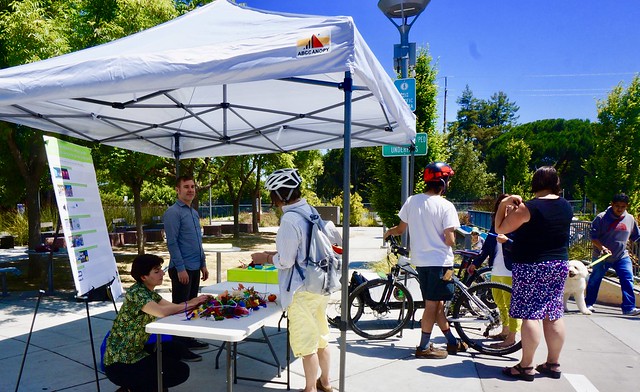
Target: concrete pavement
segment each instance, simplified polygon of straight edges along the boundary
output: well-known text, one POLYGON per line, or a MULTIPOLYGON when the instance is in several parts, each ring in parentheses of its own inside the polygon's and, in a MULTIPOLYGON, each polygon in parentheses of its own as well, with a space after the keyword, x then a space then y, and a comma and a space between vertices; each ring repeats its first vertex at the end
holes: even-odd
MULTIPOLYGON (((417 359, 413 357, 414 348, 419 339, 419 330, 405 330, 403 336, 381 341, 367 341, 351 332, 347 332, 346 377, 346 391, 423 391, 427 390, 488 391, 546 391, 563 392, 584 391, 619 392, 640 390, 640 318, 621 316, 619 308, 596 305, 597 312, 589 317, 571 311, 566 315, 567 337, 562 357, 563 376, 559 381, 537 376, 534 382, 512 381, 501 375, 500 368, 517 364, 520 352, 507 357, 490 357, 470 351, 442 360, 417 359)), ((44 298, 38 312, 19 388, 20 391, 96 391, 96 386, 85 305, 72 299, 52 296, 44 298)), ((36 303, 35 293, 11 293, 10 297, 0 298, 0 391, 14 391, 36 303)), ((215 369, 215 355, 221 342, 211 341, 211 347, 203 353, 203 362, 190 363, 191 375, 189 380, 171 391, 226 391, 224 354, 221 358, 221 369, 215 369)), ((238 371, 240 375, 282 381, 285 377, 277 378, 274 367, 252 358, 268 360, 270 355, 265 344, 244 342, 239 345, 238 371)), ((381 228, 352 228, 351 233, 351 259, 353 267, 362 267, 362 262, 379 260, 387 251, 380 249, 382 232, 381 228)), ((111 326, 115 313, 112 303, 92 302, 90 308, 93 337, 97 355, 104 334, 111 326)), ((285 361, 286 333, 277 329, 277 318, 266 325, 281 362, 285 361)), ((240 380, 233 388, 237 392, 284 390, 284 385, 240 380)), ((337 389, 339 372, 339 331, 332 330, 330 350, 332 354, 332 383, 337 389)), ((294 360, 290 366, 292 391, 303 388, 302 361, 294 360)), ((116 391, 116 387, 99 371, 100 391, 116 391)), ((536 354, 536 363, 545 362, 545 349, 543 341, 536 354)), ((445 341, 436 327, 433 339, 436 345, 444 345, 445 341)))

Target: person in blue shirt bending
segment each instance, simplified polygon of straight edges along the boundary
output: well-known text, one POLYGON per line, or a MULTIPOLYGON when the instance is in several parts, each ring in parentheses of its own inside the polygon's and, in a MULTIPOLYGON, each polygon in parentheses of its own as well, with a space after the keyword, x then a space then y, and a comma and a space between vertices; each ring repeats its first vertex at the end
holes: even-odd
POLYGON ((593 245, 593 259, 599 258, 601 254, 610 254, 608 258, 593 267, 587 286, 585 301, 589 310, 595 312, 593 306, 596 301, 601 282, 607 270, 612 267, 618 275, 622 293, 621 311, 625 315, 635 316, 640 315, 640 309, 635 307, 634 281, 632 263, 627 248, 627 240, 638 241, 640 237, 640 230, 634 216, 625 212, 629 203, 629 198, 625 193, 615 195, 612 199, 611 206, 601 213, 593 220, 590 233, 593 245))

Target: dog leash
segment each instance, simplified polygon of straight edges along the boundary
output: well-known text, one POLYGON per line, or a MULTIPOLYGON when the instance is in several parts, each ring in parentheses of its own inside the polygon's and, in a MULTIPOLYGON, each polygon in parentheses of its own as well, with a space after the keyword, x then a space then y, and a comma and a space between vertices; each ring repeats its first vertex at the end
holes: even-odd
POLYGON ((603 261, 611 255, 612 254, 607 253, 594 261, 588 265, 587 264, 587 268, 590 268, 597 264, 598 264, 603 261))

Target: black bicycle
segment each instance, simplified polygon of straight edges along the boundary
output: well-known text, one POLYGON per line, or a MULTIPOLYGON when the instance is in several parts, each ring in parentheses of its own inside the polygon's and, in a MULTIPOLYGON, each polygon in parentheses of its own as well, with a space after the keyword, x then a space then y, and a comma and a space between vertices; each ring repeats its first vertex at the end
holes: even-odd
MULTIPOLYGON (((417 271, 411 266, 407 250, 397 244, 396 240, 392 238, 389 252, 399 257, 397 263, 391 266, 391 271, 383 278, 365 280, 357 277, 358 273, 352 274, 348 307, 348 326, 357 334, 367 339, 385 339, 398 334, 406 327, 419 327, 419 321, 415 321, 415 310, 424 307, 424 300, 414 301, 410 288, 418 286, 417 271)), ((490 336, 499 334, 502 329, 500 311, 492 298, 499 293, 511 293, 511 286, 493 282, 483 282, 467 285, 456 275, 452 275, 455 289, 453 298, 445 304, 447 319, 455 328, 460 338, 472 348, 482 353, 492 355, 504 355, 512 353, 521 348, 520 340, 508 347, 492 347, 490 336)), ((333 325, 339 321, 339 316, 329 316, 333 325)))
POLYGON ((480 253, 480 251, 466 249, 462 250, 454 250, 453 253, 461 258, 461 262, 453 267, 458 270, 457 274, 458 278, 462 280, 466 286, 471 286, 474 284, 479 283, 490 282, 492 267, 486 265, 479 268, 472 274, 468 274, 467 270, 473 261, 480 253))

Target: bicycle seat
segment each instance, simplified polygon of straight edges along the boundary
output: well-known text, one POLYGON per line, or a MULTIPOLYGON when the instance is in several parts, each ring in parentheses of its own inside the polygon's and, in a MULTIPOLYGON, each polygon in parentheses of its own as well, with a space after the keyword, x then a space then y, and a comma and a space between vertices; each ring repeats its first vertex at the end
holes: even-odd
POLYGON ((468 257, 473 258, 479 255, 480 253, 481 252, 477 250, 465 249, 462 249, 458 250, 454 250, 454 252, 452 253, 460 255, 463 257, 468 257))

